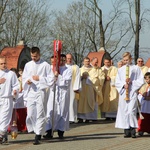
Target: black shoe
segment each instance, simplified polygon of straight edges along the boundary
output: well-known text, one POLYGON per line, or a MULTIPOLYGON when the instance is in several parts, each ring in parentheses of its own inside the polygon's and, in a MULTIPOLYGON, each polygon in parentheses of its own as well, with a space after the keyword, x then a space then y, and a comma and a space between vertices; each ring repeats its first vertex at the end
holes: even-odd
POLYGON ((89 120, 85 120, 85 123, 89 123, 89 120))
POLYGON ((124 138, 130 138, 132 136, 126 135, 124 135, 124 138))
POLYGON ((112 121, 116 121, 116 118, 111 118, 112 121))
POLYGON ((124 129, 124 135, 125 133, 124 138, 128 138, 131 137, 131 133, 130 129, 124 129))
POLYGON ((8 142, 8 137, 6 133, 5 136, 4 134, 1 138, 0 136, 0 143, 3 144, 7 144, 8 142))
POLYGON ((35 142, 34 140, 33 145, 39 145, 40 144, 39 140, 35 139, 35 142))
POLYGON ((35 141, 34 139, 33 145, 39 145, 40 144, 39 140, 41 136, 42 135, 36 135, 35 137, 35 141))
POLYGON ((47 139, 52 139, 54 137, 51 135, 47 134, 42 136, 44 137, 42 138, 47 139))
POLYGON ((138 133, 139 136, 143 136, 144 132, 141 131, 139 132, 138 133))
POLYGON ((80 119, 79 117, 78 122, 79 123, 83 123, 83 119, 80 119))
POLYGON ((48 133, 45 135, 43 135, 43 138, 46 139, 52 139, 53 138, 52 134, 52 130, 51 129, 46 131, 48 133))
POLYGON ((38 135, 38 139, 40 142, 41 138, 41 135, 38 135))
POLYGON ((3 138, 1 136, 0 139, 0 144, 2 142, 3 138))
POLYGON ((130 129, 131 131, 131 136, 132 138, 136 138, 136 129, 131 127, 130 129))
POLYGON ((106 117, 105 121, 110 121, 111 119, 112 118, 106 117))
POLYGON ((136 135, 135 134, 130 136, 133 138, 136 138, 136 135))
POLYGON ((99 120, 92 120, 92 122, 97 122, 99 120))
POLYGON ((64 131, 58 130, 58 133, 59 139, 63 139, 64 138, 63 133, 64 135, 64 131))

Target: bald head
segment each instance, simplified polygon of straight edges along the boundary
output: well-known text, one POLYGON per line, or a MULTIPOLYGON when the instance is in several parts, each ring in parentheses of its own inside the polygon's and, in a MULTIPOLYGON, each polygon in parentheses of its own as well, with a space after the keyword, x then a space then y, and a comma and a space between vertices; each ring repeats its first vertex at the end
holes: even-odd
POLYGON ((71 63, 72 65, 73 58, 72 54, 67 54, 66 57, 66 64, 70 65, 71 63))
POLYGON ((98 65, 98 59, 99 58, 96 57, 92 58, 91 63, 92 66, 97 67, 98 65))

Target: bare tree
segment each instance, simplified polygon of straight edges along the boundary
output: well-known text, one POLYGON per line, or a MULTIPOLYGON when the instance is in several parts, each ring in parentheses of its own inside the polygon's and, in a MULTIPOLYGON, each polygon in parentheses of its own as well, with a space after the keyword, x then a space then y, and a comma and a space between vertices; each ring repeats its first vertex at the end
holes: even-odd
POLYGON ((9 1, 10 0, 1 0, 0 3, 0 25, 1 29, 0 27, 0 34, 3 30, 3 26, 6 22, 6 18, 4 18, 4 14, 7 13, 6 8, 9 1))
POLYGON ((34 45, 41 46, 49 35, 48 31, 47 33, 50 17, 50 13, 48 10, 47 4, 45 0, 42 1, 38 0, 34 1, 34 0, 31 1, 27 0, 20 1, 22 0, 11 0, 9 1, 8 1, 6 10, 8 13, 11 9, 11 12, 3 15, 7 20, 3 26, 3 32, 1 33, 1 37, 6 40, 4 42, 3 40, 3 45, 12 46, 16 46, 18 42, 22 39, 24 40, 24 42, 30 46, 34 45))
POLYGON ((6 10, 9 0, 1 0, 0 3, 0 50, 2 46, 2 44, 4 41, 4 40, 1 35, 1 34, 4 30, 3 27, 6 22, 6 18, 4 17, 5 15, 6 14, 11 12, 11 9, 8 13, 7 8, 6 10))
POLYGON ((86 9, 85 8, 82 2, 74 2, 67 8, 66 12, 59 12, 55 14, 54 22, 50 29, 51 36, 55 39, 57 38, 57 34, 63 42, 63 52, 67 53, 70 52, 75 56, 75 62, 80 65, 81 65, 82 59, 91 49, 90 50, 91 43, 88 37, 88 29, 86 26, 86 24, 90 23, 92 18, 91 19, 90 11, 86 9))
MULTIPOLYGON (((117 0, 113 1, 112 5, 113 9, 110 12, 108 17, 105 15, 103 15, 103 12, 101 8, 100 1, 98 0, 84 0, 85 5, 91 12, 95 14, 96 17, 94 18, 98 20, 98 24, 96 20, 96 22, 99 26, 99 33, 98 37, 100 40, 100 47, 104 47, 111 55, 113 59, 120 51, 121 51, 127 47, 128 47, 133 37, 133 35, 131 32, 131 28, 128 23, 127 25, 128 20, 125 18, 124 14, 124 10, 122 6, 123 6, 124 2, 123 0, 117 0)), ((94 28, 91 28, 93 31, 98 27, 95 24, 94 28)), ((92 42, 94 43, 94 39, 92 42)), ((97 47, 96 51, 98 49, 97 47)))
POLYGON ((140 0, 135 0, 134 2, 129 0, 127 0, 129 8, 129 16, 133 32, 134 32, 135 38, 134 54, 134 58, 135 64, 139 56, 139 43, 140 35, 141 25, 143 17, 143 16, 145 12, 142 13, 142 17, 141 15, 141 11, 140 7, 141 3, 140 0), (136 11, 132 12, 133 9, 131 8, 135 8, 135 10, 136 11), (133 13, 135 14, 133 17, 133 13))

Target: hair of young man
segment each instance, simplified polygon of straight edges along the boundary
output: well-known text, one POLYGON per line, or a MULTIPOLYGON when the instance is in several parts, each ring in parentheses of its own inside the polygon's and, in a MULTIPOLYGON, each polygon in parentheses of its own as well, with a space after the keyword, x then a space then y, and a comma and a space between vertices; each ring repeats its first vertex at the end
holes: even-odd
POLYGON ((122 55, 123 57, 123 58, 128 56, 130 59, 132 57, 130 52, 126 52, 122 55))
POLYGON ((150 78, 150 72, 146 72, 144 76, 144 78, 145 80, 147 76, 148 77, 150 78))
POLYGON ((104 58, 104 62, 106 60, 111 61, 111 58, 106 58, 108 57, 104 58))
POLYGON ((18 71, 19 73, 19 71, 23 71, 24 69, 23 68, 19 68, 18 71))
POLYGON ((60 57, 66 58, 66 55, 65 54, 61 54, 60 57))
POLYGON ((40 54, 40 49, 37 47, 32 47, 30 50, 31 53, 35 53, 40 54))
POLYGON ((54 58, 54 56, 53 54, 50 58, 50 59, 54 58))
POLYGON ((1 55, 0 54, 0 59, 6 59, 6 57, 1 55))
POLYGON ((84 57, 83 62, 85 60, 89 60, 90 62, 90 58, 88 57, 84 57))

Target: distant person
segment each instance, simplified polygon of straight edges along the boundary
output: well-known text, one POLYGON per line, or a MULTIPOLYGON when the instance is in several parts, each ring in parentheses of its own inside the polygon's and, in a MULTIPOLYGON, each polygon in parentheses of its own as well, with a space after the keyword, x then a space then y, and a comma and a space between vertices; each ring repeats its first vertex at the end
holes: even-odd
POLYGON ((101 67, 102 70, 105 74, 105 79, 102 91, 103 92, 103 96, 104 100, 101 106, 100 111, 101 109, 101 114, 102 118, 106 118, 106 120, 111 120, 111 119, 115 120, 116 116, 116 114, 118 106, 118 95, 115 85, 115 80, 117 73, 117 68, 114 66, 112 66, 112 62, 110 58, 104 58, 104 66, 101 67))
MULTIPOLYGON (((26 120, 27 112, 26 106, 25 102, 26 103, 23 99, 23 93, 22 84, 21 73, 22 75, 21 71, 23 70, 19 69, 19 73, 16 68, 11 68, 10 70, 14 72, 15 72, 16 76, 18 77, 19 85, 20 85, 19 87, 19 91, 18 96, 14 102, 13 100, 13 112, 12 119, 10 125, 11 128, 11 123, 12 125, 13 121, 16 121, 17 125, 18 131, 25 132, 27 131, 26 125, 26 121, 24 120, 26 120)), ((12 129, 8 128, 8 132, 10 132, 10 130, 12 129)))
POLYGON ((105 79, 105 74, 99 66, 98 68, 98 59, 99 58, 95 57, 91 59, 91 63, 90 63, 92 67, 92 68, 89 72, 89 79, 91 80, 95 93, 95 107, 93 112, 89 113, 86 114, 88 120, 93 121, 97 121, 98 115, 98 107, 99 109, 103 102, 103 95, 102 90, 105 79))
POLYGON ((138 58, 137 61, 137 65, 141 70, 143 74, 143 77, 147 71, 148 72, 149 67, 148 69, 148 67, 144 65, 144 61, 143 58, 138 58))
POLYGON ((124 64, 122 60, 120 60, 117 64, 117 68, 121 68, 124 64))
POLYGON ((84 122, 89 122, 90 116, 87 114, 94 112, 95 108, 95 103, 96 101, 94 88, 92 83, 90 79, 89 78, 89 72, 91 71, 92 67, 90 64, 90 59, 87 57, 86 56, 83 60, 83 65, 80 69, 81 75, 82 89, 79 93, 78 108, 78 123, 83 123, 84 119, 86 121, 84 122))
POLYGON ((16 98, 19 91, 19 83, 16 74, 14 72, 7 69, 7 65, 6 58, 2 56, 0 56, 0 143, 6 143, 8 141, 7 132, 8 127, 10 123, 12 117, 13 107, 13 98, 16 98))
POLYGON ((144 75, 145 83, 141 88, 140 87, 138 98, 140 102, 141 106, 141 110, 142 116, 145 118, 143 119, 142 117, 142 120, 139 116, 138 123, 139 127, 138 128, 138 134, 141 136, 143 136, 144 132, 150 133, 150 125, 149 127, 150 123, 150 72, 148 72, 144 75))
POLYGON ((138 128, 137 115, 136 113, 137 109, 138 102, 137 101, 137 94, 138 90, 144 83, 144 78, 141 70, 138 66, 130 64, 132 63, 132 58, 130 53, 129 52, 125 52, 123 55, 123 60, 125 65, 118 69, 118 72, 116 77, 116 81, 115 85, 118 91, 119 95, 119 100, 118 109, 115 127, 118 128, 124 129, 124 138, 130 138, 128 137, 136 138, 136 128, 138 128))
POLYGON ((41 89, 44 88, 50 88, 50 90, 48 98, 46 120, 47 120, 46 125, 46 135, 42 136, 46 139, 50 139, 53 138, 53 131, 56 130, 58 134, 59 139, 63 139, 64 137, 64 132, 68 130, 69 130, 69 115, 70 93, 70 85, 72 77, 72 71, 70 67, 66 67, 66 55, 62 54, 61 53, 60 60, 60 65, 58 70, 52 71, 50 73, 47 77, 42 77, 40 80, 41 89), (54 86, 56 86, 55 90, 54 91, 54 86))
POLYGON ((69 114, 69 119, 70 123, 75 123, 73 122, 77 121, 77 100, 75 98, 75 94, 79 92, 80 90, 81 92, 81 80, 80 71, 79 67, 75 64, 73 62, 73 58, 72 54, 67 54, 66 57, 66 66, 71 68, 72 72, 72 78, 70 86, 70 99, 69 114))
POLYGON ((42 135, 43 135, 45 131, 46 117, 46 106, 47 102, 46 95, 46 89, 42 89, 41 91, 41 87, 39 83, 40 78, 45 77, 47 77, 50 73, 51 69, 49 64, 41 59, 40 56, 40 49, 37 47, 32 47, 30 50, 31 58, 32 60, 27 63, 26 62, 22 76, 22 80, 24 92, 24 100, 27 101, 27 114, 26 123, 28 132, 33 132, 34 130, 35 135, 35 139, 33 143, 35 145, 36 145, 40 144, 41 136, 42 135))

